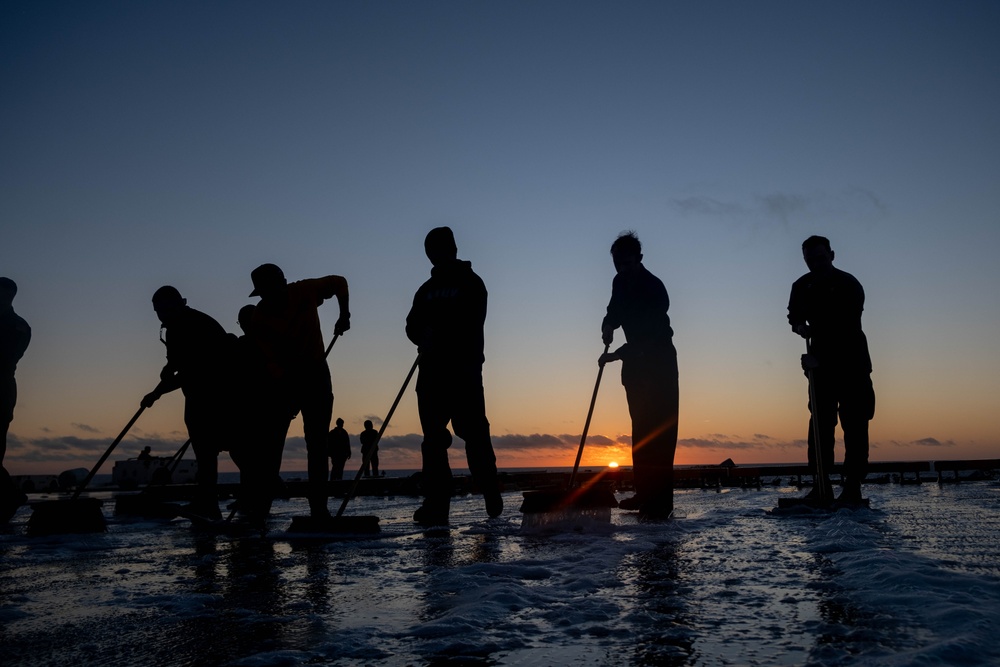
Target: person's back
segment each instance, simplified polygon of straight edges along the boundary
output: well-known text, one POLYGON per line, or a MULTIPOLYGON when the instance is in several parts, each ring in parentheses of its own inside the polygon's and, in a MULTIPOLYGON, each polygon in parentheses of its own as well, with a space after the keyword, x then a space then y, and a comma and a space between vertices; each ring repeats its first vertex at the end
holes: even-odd
POLYGON ((31 329, 27 322, 14 311, 12 303, 17 291, 16 283, 8 278, 0 278, 0 377, 14 377, 17 365, 29 345, 31 336, 31 329))
POLYGON ((671 349, 673 333, 668 312, 670 303, 667 291, 661 280, 640 264, 635 272, 615 274, 612 284, 612 297, 602 326, 621 327, 625 335, 628 347, 634 348, 637 355, 671 349))
POLYGON ((318 309, 326 300, 346 291, 346 282, 339 276, 327 276, 322 278, 308 279, 288 283, 283 296, 270 298, 262 298, 254 313, 254 324, 258 329, 260 337, 273 359, 287 369, 292 370, 323 362, 325 353, 318 309))
POLYGON ((236 338, 227 332, 213 317, 188 306, 178 311, 177 318, 166 329, 167 360, 172 369, 177 372, 184 394, 215 392, 222 390, 229 379, 236 352, 236 338))
POLYGON ((487 290, 482 280, 472 269, 471 262, 455 259, 440 262, 432 267, 431 276, 416 292, 411 310, 406 321, 406 333, 411 342, 419 346, 423 362, 450 364, 482 364, 484 360, 484 327, 487 311, 487 290))
POLYGON ((866 337, 862 328, 862 315, 864 308, 865 295, 861 283, 852 275, 835 267, 830 267, 829 271, 824 273, 808 272, 793 283, 788 309, 789 324, 809 323, 812 354, 837 364, 871 372, 871 361, 866 337))
POLYGON ((15 313, 12 304, 17 291, 17 285, 13 280, 0 276, 0 425, 3 431, 0 446, 0 467, 5 457, 7 433, 13 418, 17 395, 15 375, 17 364, 25 353, 31 338, 31 330, 26 321, 15 313))

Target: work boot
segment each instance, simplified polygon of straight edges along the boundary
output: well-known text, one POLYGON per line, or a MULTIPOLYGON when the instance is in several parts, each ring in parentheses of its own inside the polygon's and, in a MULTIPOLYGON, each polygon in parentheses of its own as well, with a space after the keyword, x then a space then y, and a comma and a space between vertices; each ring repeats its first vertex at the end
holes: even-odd
POLYGON ((672 499, 665 498, 644 502, 639 508, 639 521, 645 523, 663 521, 670 519, 674 509, 672 499))
POLYGON ((485 506, 489 517, 494 518, 499 516, 503 513, 504 503, 497 484, 491 488, 483 491, 485 506))
POLYGON ((845 481, 840 495, 837 499, 838 503, 853 505, 859 505, 863 503, 860 482, 845 481))
POLYGON ((630 511, 641 510, 646 501, 642 496, 636 494, 631 497, 621 500, 618 505, 619 509, 630 511))
POLYGON ((330 518, 331 514, 327 505, 328 500, 324 497, 314 497, 309 499, 310 515, 313 519, 317 519, 321 520, 330 518))
MULTIPOLYGON (((820 480, 817 478, 816 482, 812 488, 802 499, 805 500, 818 502, 831 500, 831 498, 821 494, 821 487, 820 480)), ((831 489, 831 485, 829 479, 827 478, 824 485, 827 490, 831 489)))
POLYGON ((425 527, 442 526, 447 526, 449 523, 450 500, 425 499, 421 506, 415 512, 413 518, 415 523, 425 527))

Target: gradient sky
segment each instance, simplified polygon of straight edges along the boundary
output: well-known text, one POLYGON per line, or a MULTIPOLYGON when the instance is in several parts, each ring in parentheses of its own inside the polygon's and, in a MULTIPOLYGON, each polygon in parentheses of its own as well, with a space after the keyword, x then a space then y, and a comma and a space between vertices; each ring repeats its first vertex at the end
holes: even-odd
MULTIPOLYGON (((5 466, 15 474, 91 467, 155 384, 165 356, 149 297, 161 284, 174 284, 192 305, 237 333, 236 312, 250 300, 249 271, 264 261, 280 264, 290 280, 339 273, 351 283, 353 327, 331 354, 337 414, 356 435, 364 418, 384 416, 416 355, 402 328, 414 291, 430 272, 421 244, 428 229, 446 223, 490 290, 485 377, 490 418, 501 467, 572 465, 602 349, 600 327, 614 272, 607 249, 620 230, 635 229, 644 244, 646 266, 668 286, 681 374, 680 464, 805 461, 806 383, 797 363, 804 346, 785 320, 789 286, 803 272, 800 242, 814 232, 830 237, 840 266, 863 282, 878 408, 871 428, 875 460, 1000 457, 1000 262, 1000 4, 993 2, 142 2, 8 2, 0 4, 0 273, 19 282, 15 308, 33 327, 33 342, 18 368, 19 397, 5 466)), ((604 377, 584 464, 628 463, 629 414, 615 365, 604 377)), ((145 443, 166 456, 186 439, 179 391, 145 412, 115 458, 134 456, 145 443)), ((385 434, 383 467, 418 467, 419 428, 412 386, 385 434)), ((284 469, 305 469, 300 422, 294 422, 284 469)), ((331 302, 321 309, 328 336, 339 313, 331 302)), ((463 449, 456 442, 452 464, 465 468, 463 449)))

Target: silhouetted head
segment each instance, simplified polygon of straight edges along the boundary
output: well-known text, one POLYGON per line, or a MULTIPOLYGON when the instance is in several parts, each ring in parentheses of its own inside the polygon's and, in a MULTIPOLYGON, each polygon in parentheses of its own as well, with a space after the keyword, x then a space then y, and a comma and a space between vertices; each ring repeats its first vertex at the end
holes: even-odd
POLYGON ((364 425, 365 429, 372 429, 373 427, 373 422, 370 420, 365 420, 364 425))
POLYGON ((427 235, 424 243, 426 255, 433 265, 436 266, 442 263, 453 261, 457 258, 457 247, 452 230, 446 226, 432 229, 427 235))
POLYGON ((613 243, 610 250, 616 271, 620 274, 631 274, 640 268, 643 256, 641 243, 634 231, 627 231, 620 234, 613 243))
POLYGON ((186 299, 183 298, 177 289, 171 286, 163 286, 157 289, 152 298, 153 308, 161 322, 165 326, 169 326, 176 316, 186 305, 186 299))
POLYGON ((267 263, 259 266, 251 272, 251 279, 254 285, 254 289, 249 296, 259 296, 264 299, 283 293, 287 287, 287 282, 281 269, 274 264, 267 263))
POLYGON ((256 309, 256 305, 252 304, 248 304, 241 308, 238 313, 238 324, 243 332, 245 334, 249 334, 252 324, 253 313, 256 309))
POLYGON ((811 273, 825 273, 830 271, 833 267, 833 262, 835 254, 831 247, 830 242, 826 237, 814 235, 808 238, 803 242, 802 247, 803 258, 811 273))
POLYGON ((0 277, 0 308, 6 309, 12 305, 12 302, 17 292, 17 285, 12 279, 5 277, 0 277))

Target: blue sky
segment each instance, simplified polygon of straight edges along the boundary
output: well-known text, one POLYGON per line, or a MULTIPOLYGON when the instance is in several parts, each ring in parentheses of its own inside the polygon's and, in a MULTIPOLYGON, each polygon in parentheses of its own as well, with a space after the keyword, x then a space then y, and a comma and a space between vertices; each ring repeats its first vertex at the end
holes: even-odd
MULTIPOLYGON (((250 290, 249 271, 263 261, 276 262, 293 279, 339 273, 351 284, 353 327, 332 354, 337 413, 357 433, 366 417, 384 415, 416 353, 402 332, 412 294, 430 272, 421 241, 429 228, 446 223, 490 290, 486 376, 489 412, 502 465, 571 464, 602 348, 599 327, 614 276, 607 249, 620 230, 634 229, 645 244, 646 265, 667 284, 681 367, 681 463, 805 460, 805 384, 797 365, 803 345, 784 323, 788 289, 805 270, 798 245, 813 232, 831 237, 840 267, 861 279, 869 298, 865 321, 874 359, 878 412, 872 427, 875 459, 998 457, 1000 275, 994 255, 1000 236, 1000 7, 990 2, 490 2, 102 3, 9 2, 0 7, 0 271, 21 285, 15 307, 34 327, 34 340, 18 371, 20 394, 7 466, 14 471, 90 464, 128 420, 164 362, 149 296, 168 283, 231 331, 250 290)), ((625 456, 630 422, 614 368, 606 375, 592 429, 594 463, 625 456)), ((148 410, 132 433, 165 453, 184 440, 179 394, 148 410)), ((419 429, 411 390, 386 434, 385 465, 412 468, 419 429)), ((296 469, 302 443, 291 440, 285 466, 296 469)), ((332 303, 322 310, 327 332, 338 315, 332 303)))

